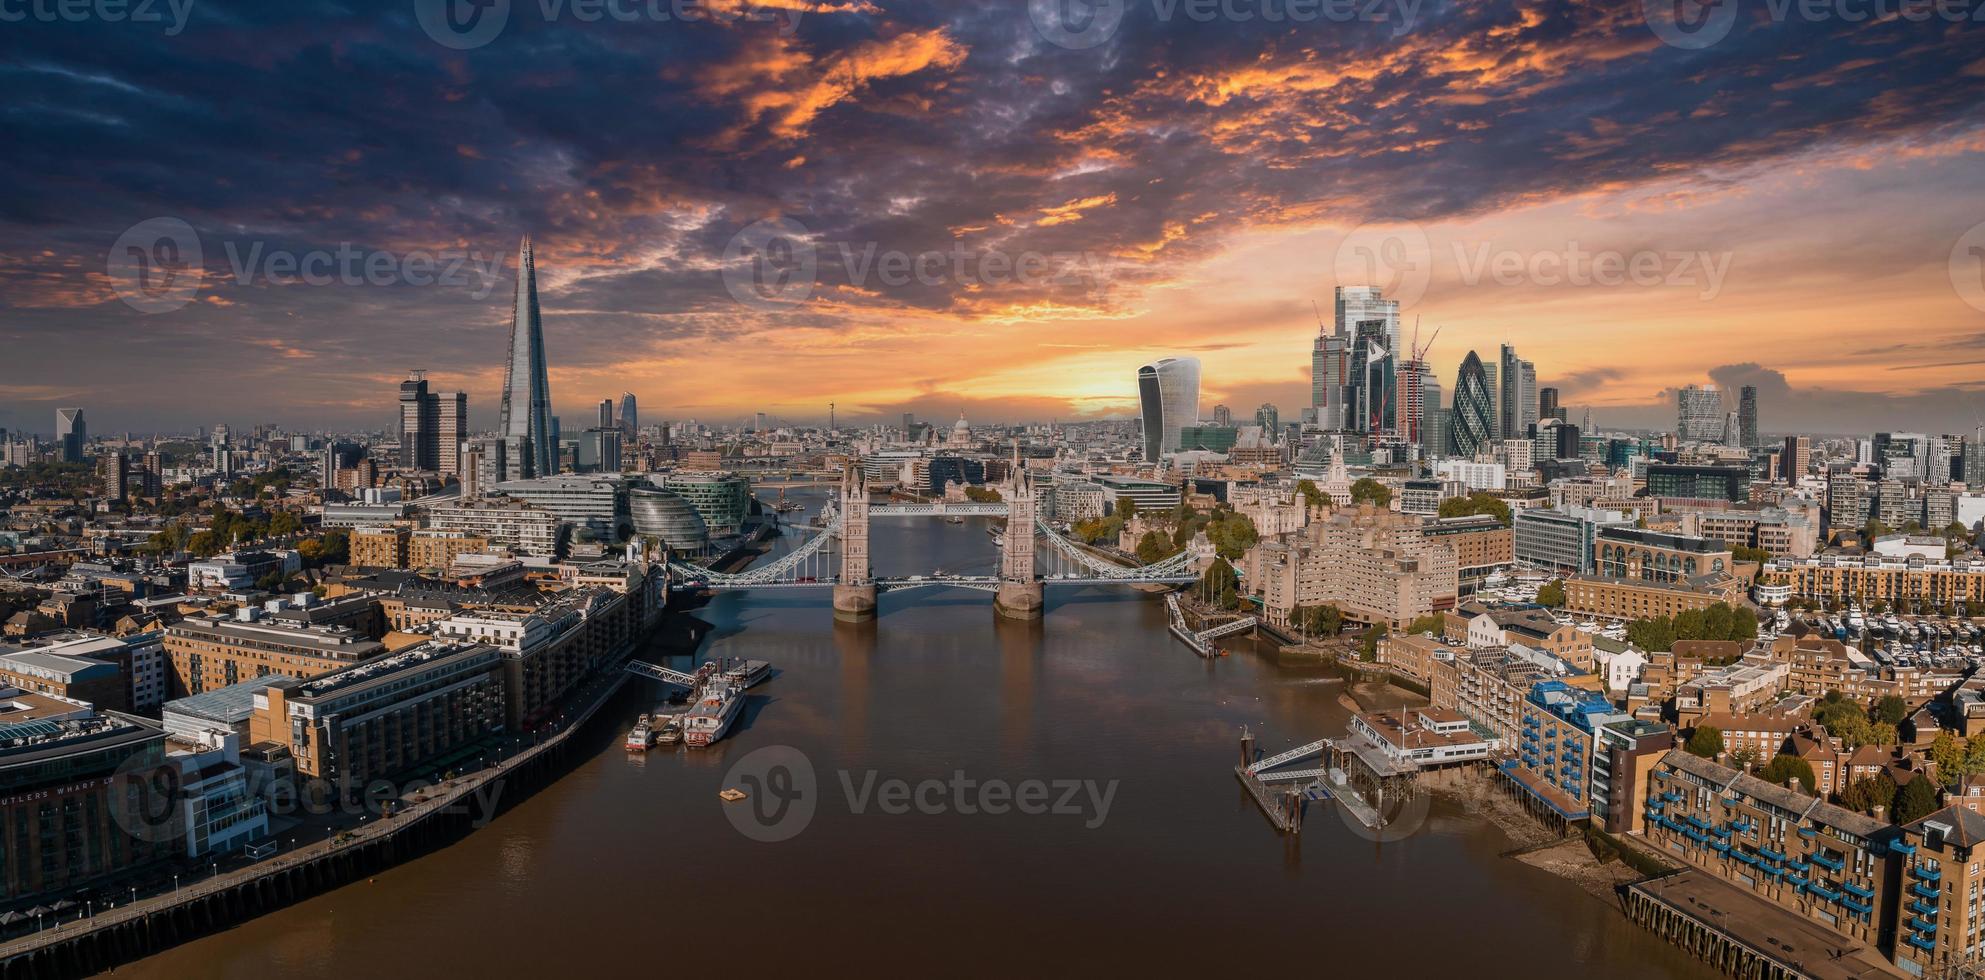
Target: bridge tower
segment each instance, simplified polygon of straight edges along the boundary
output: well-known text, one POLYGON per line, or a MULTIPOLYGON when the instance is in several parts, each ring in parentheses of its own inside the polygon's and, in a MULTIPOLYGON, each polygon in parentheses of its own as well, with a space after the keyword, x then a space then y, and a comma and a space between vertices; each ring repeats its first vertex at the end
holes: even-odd
POLYGON ((1023 464, 1016 439, 1014 444, 1011 480, 1004 489, 1008 510, 1008 520, 1002 541, 1000 580, 994 606, 997 615, 1018 620, 1034 620, 1043 617, 1044 605, 1043 585, 1035 569, 1036 501, 1032 481, 1023 464))
POLYGON ((841 488, 841 565, 838 580, 833 590, 834 617, 838 620, 852 622, 871 620, 876 616, 877 590, 870 573, 869 530, 869 495, 863 474, 852 462, 844 472, 841 488))

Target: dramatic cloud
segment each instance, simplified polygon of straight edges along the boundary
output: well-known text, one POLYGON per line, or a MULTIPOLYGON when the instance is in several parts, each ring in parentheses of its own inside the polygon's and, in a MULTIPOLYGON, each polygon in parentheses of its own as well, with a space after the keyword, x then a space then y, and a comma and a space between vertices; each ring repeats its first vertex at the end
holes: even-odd
POLYGON ((1126 411, 1134 366, 1158 352, 1196 351, 1206 362, 1207 403, 1304 405, 1312 299, 1329 301, 1351 228, 1373 221, 1429 241, 1421 313, 1447 378, 1467 348, 1517 342, 1568 402, 1622 423, 1650 414, 1651 393, 1718 373, 1758 379, 1772 425, 1949 426, 1976 415, 1981 311, 1965 303, 1952 247, 1985 216, 1985 142, 1975 90, 1980 30, 1969 23, 1742 18, 1727 39, 1697 51, 1661 43, 1630 1, 1388 6, 1387 23, 1194 20, 1183 5, 1130 2, 1115 34, 1094 47, 1057 47, 1017 2, 722 2, 694 21, 589 22, 521 1, 489 43, 457 50, 429 38, 408 4, 203 0, 176 34, 146 23, 21 22, 0 33, 6 140, 0 142, 0 340, 13 381, 0 389, 0 425, 47 430, 54 405, 83 402, 103 428, 172 428, 215 421, 385 425, 395 379, 412 366, 470 392, 474 418, 492 420, 517 238, 537 236, 555 396, 564 412, 627 388, 648 414, 724 420, 762 409, 796 419, 882 417, 903 410, 1017 420, 1126 411), (129 250, 129 230, 157 217, 188 222, 202 254, 186 306, 147 315, 125 302, 134 268, 153 275, 175 255, 129 250), (1656 256, 1660 277, 1613 284, 1559 275, 1590 252, 1656 256), (465 272, 418 275, 415 259, 465 272))

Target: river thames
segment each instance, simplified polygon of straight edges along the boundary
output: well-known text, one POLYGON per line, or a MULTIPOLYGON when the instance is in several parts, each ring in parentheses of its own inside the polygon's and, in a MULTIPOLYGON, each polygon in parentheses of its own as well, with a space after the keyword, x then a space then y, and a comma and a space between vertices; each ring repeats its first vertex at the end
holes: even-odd
MULTIPOLYGON (((1328 803, 1312 805, 1299 844, 1277 836, 1232 775, 1242 725, 1252 726, 1267 752, 1344 730, 1343 682, 1321 667, 1280 666, 1240 641, 1233 656, 1204 661, 1168 635, 1160 597, 1128 590, 1049 586, 1043 623, 996 623, 987 593, 930 589, 883 595, 877 624, 835 626, 826 589, 721 594, 696 614, 715 626, 698 655, 768 659, 779 673, 753 691, 740 728, 712 749, 625 753, 617 735, 663 693, 654 681, 633 682, 610 708, 619 727, 578 769, 455 845, 378 876, 120 969, 119 974, 148 977, 657 976, 688 970, 885 975, 1110 974, 1304 969, 1338 976, 1703 977, 1715 975, 1571 883, 1500 855, 1512 845, 1491 823, 1437 800, 1416 834, 1382 844, 1351 830, 1328 803), (757 749, 785 745, 814 769, 810 820, 789 809, 777 843, 745 835, 776 794, 734 805, 718 800, 728 769, 757 749), (993 787, 1046 793, 1027 813, 993 787), (910 797, 885 813, 882 793, 900 782, 910 797)), ((991 571, 995 555, 982 519, 955 526, 932 520, 876 520, 874 562, 880 574, 991 571)))

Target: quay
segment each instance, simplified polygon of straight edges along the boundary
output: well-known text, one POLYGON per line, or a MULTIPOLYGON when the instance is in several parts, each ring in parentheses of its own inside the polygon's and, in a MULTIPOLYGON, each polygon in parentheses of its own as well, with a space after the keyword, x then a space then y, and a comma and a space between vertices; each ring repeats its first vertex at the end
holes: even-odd
POLYGON ((646 629, 613 654, 590 685, 576 694, 581 704, 554 733, 477 772, 434 785, 404 809, 275 857, 83 918, 59 924, 0 945, 0 980, 43 980, 93 975, 364 879, 460 840, 596 754, 580 734, 592 731, 595 716, 633 675, 619 667, 648 635, 646 629))
POLYGON ((1735 886, 1694 869, 1623 885, 1619 893, 1628 918, 1719 970, 1741 980, 1862 980, 1903 976, 1874 951, 1795 914, 1758 901, 1735 886))

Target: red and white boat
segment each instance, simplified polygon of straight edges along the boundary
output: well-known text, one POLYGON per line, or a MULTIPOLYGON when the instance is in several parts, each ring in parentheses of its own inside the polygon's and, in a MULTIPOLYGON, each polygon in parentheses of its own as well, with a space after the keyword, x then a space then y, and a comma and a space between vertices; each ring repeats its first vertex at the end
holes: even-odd
POLYGON ((744 698, 744 688, 722 671, 709 671, 694 699, 694 705, 681 717, 684 742, 691 747, 705 747, 724 737, 742 709, 744 698))

